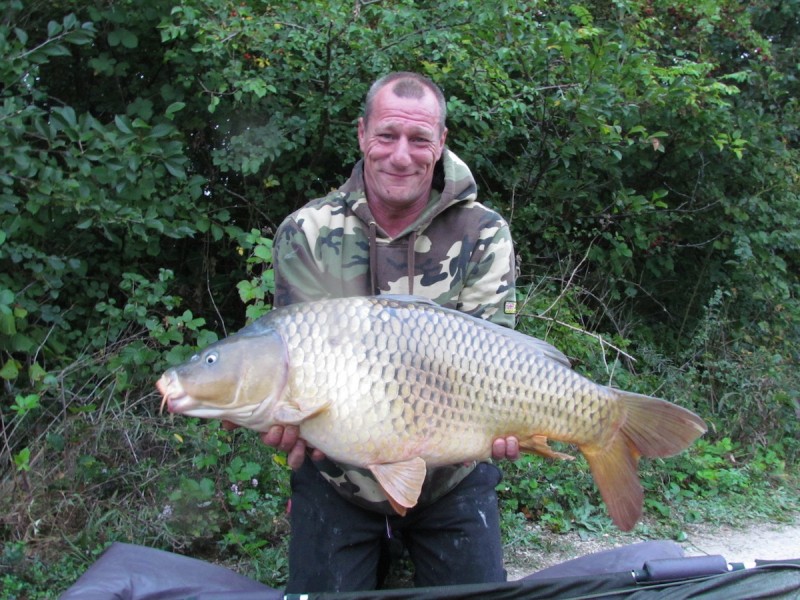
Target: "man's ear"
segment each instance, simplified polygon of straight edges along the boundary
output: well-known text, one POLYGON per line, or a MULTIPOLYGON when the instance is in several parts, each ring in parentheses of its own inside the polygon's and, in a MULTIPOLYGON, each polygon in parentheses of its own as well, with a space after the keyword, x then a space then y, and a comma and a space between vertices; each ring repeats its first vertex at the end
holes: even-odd
POLYGON ((358 140, 360 149, 362 153, 365 152, 366 125, 363 117, 360 117, 358 121, 358 140))
POLYGON ((441 134, 439 148, 439 153, 437 157, 437 161, 441 158, 445 145, 448 131, 445 127, 441 134))

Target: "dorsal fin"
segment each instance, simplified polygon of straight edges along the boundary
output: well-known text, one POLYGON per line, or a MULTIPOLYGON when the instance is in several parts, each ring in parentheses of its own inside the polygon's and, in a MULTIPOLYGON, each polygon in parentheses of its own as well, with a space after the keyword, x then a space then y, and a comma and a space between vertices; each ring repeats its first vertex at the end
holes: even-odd
POLYGON ((442 307, 429 298, 407 294, 381 294, 381 295, 374 297, 380 300, 386 300, 402 302, 408 302, 435 306, 441 308, 442 307))

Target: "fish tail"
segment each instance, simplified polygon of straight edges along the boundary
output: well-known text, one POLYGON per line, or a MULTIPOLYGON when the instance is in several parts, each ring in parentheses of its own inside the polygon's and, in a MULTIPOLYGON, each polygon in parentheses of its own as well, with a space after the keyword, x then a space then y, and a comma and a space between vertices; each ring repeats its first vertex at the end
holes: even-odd
POLYGON ((625 420, 620 430, 638 451, 640 455, 651 458, 672 456, 684 450, 707 431, 707 426, 699 416, 687 409, 658 398, 633 393, 614 390, 625 409, 625 420))
POLYGON ((643 490, 638 477, 638 461, 640 457, 665 457, 679 453, 707 430, 704 421, 689 410, 662 400, 643 395, 613 390, 624 407, 622 424, 605 443, 580 447, 589 464, 591 471, 612 519, 619 528, 625 531, 632 529, 642 514, 643 490))

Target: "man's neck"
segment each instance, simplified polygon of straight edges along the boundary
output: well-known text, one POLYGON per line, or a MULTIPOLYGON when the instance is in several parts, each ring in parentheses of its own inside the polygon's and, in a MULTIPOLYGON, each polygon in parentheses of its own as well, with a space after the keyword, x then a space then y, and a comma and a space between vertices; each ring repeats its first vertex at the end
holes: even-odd
POLYGON ((399 209, 389 206, 382 202, 372 201, 368 198, 368 203, 372 214, 377 224, 392 238, 396 237, 408 227, 415 222, 417 218, 421 215, 427 205, 428 201, 428 197, 422 197, 412 204, 399 209))

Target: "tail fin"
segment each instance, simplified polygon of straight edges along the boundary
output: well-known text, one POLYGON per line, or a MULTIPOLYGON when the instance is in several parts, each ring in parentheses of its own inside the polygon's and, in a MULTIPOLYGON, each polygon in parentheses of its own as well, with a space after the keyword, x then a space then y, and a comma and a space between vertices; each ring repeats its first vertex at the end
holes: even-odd
POLYGON ((680 453, 708 429, 703 420, 690 411, 669 402, 647 396, 614 390, 624 407, 624 420, 619 428, 605 445, 583 446, 581 450, 589 463, 594 478, 613 521, 620 529, 627 531, 633 528, 642 514, 643 491, 639 481, 637 468, 639 457, 665 457, 680 453))

